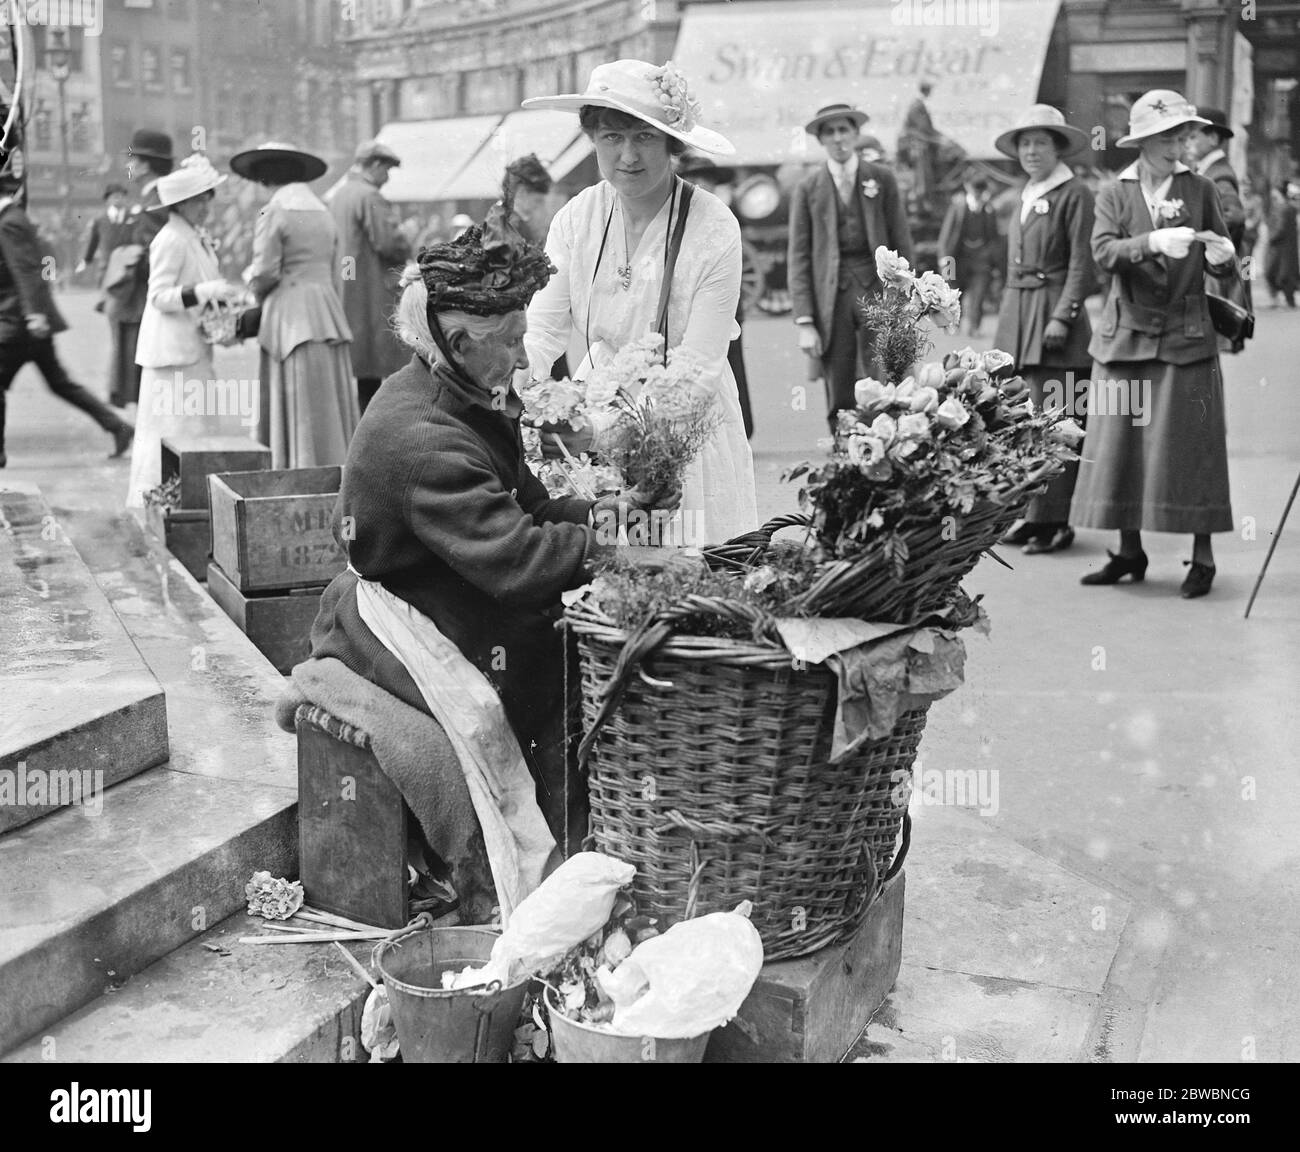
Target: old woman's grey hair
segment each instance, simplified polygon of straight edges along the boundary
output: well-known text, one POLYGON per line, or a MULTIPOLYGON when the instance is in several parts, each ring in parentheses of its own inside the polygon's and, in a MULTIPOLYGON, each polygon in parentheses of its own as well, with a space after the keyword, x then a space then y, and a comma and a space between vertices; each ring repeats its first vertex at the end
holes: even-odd
MULTIPOLYGON (((435 343, 429 328, 427 317, 428 294, 416 264, 411 263, 406 266, 401 280, 402 292, 393 317, 393 329, 399 341, 432 363, 443 363, 445 359, 435 343)), ((502 333, 506 327, 511 314, 482 317, 458 311, 443 311, 438 313, 440 324, 449 346, 457 333, 464 332, 473 340, 489 339, 502 333)))

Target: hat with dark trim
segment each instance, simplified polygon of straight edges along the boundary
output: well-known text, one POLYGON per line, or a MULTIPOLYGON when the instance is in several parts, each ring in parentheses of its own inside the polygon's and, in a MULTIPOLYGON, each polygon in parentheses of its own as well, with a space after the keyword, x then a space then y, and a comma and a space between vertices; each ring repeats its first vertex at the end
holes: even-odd
POLYGON ((868 114, 846 103, 836 103, 821 108, 805 126, 806 132, 814 137, 818 136, 820 129, 827 121, 838 118, 849 118, 860 129, 869 119, 868 114))

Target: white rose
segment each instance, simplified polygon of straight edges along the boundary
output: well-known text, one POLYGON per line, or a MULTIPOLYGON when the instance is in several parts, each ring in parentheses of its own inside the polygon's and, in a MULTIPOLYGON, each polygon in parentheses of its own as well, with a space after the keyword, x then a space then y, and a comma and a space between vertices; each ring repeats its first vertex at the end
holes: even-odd
POLYGON ((924 414, 914 413, 901 416, 897 424, 897 431, 900 438, 913 440, 928 439, 930 435, 930 422, 924 414))
POLYGON ((917 389, 910 402, 910 410, 914 413, 932 413, 940 406, 940 397, 938 391, 932 387, 923 387, 917 389))
POLYGON ((917 374, 917 383, 920 387, 937 389, 943 386, 945 374, 942 364, 932 361, 922 365, 917 374))
POLYGON ((1009 354, 998 349, 991 349, 982 353, 982 366, 986 372, 993 373, 1011 365, 1014 358, 1009 354))
POLYGON ((897 435, 897 425, 894 419, 885 414, 881 414, 875 418, 870 428, 871 435, 886 443, 890 442, 897 435))
POLYGON ((885 385, 871 378, 865 378, 855 383, 855 402, 863 408, 873 404, 893 402, 896 390, 893 385, 885 385))
POLYGON ((963 369, 972 370, 980 366, 981 358, 981 354, 969 347, 960 350, 956 353, 957 357, 957 366, 963 369))
POLYGON ((886 286, 907 288, 914 282, 914 275, 908 261, 897 253, 882 246, 876 249, 875 256, 877 271, 880 281, 886 286))
POLYGON ((951 429, 961 428, 970 418, 970 413, 955 397, 949 397, 938 408, 935 414, 935 421, 944 427, 951 429))

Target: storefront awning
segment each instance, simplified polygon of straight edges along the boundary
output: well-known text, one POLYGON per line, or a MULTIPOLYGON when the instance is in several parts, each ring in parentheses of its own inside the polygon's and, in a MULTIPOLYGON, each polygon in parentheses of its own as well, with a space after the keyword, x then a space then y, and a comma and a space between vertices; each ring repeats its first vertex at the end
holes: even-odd
POLYGON ((389 180, 382 190, 385 198, 394 202, 427 202, 448 199, 442 191, 465 167, 470 160, 482 147, 502 119, 499 115, 417 121, 395 121, 384 126, 376 138, 395 152, 401 160, 400 166, 392 169, 389 180))
POLYGON ((576 114, 549 110, 521 110, 505 116, 463 168, 443 190, 438 198, 449 200, 496 200, 500 194, 505 167, 514 160, 533 152, 556 180, 562 178, 592 150, 589 138, 582 132, 576 114), (566 167, 556 163, 562 159, 566 167))
POLYGON ((703 106, 703 122, 726 135, 737 147, 736 165, 782 164, 821 157, 815 141, 802 128, 819 107, 838 102, 851 102, 872 117, 863 131, 877 136, 893 155, 900 128, 922 78, 932 78, 933 90, 926 104, 935 129, 959 143, 974 158, 996 157, 992 140, 1036 100, 1046 52, 1060 0, 850 0, 840 3, 799 0, 737 0, 733 3, 686 6, 673 59, 687 77, 703 106))
POLYGON ((388 123, 377 136, 403 160, 383 189, 384 197, 395 202, 494 200, 499 196, 505 167, 513 160, 532 151, 556 180, 564 177, 591 152, 591 147, 574 114, 544 110, 522 110, 503 115, 388 123))

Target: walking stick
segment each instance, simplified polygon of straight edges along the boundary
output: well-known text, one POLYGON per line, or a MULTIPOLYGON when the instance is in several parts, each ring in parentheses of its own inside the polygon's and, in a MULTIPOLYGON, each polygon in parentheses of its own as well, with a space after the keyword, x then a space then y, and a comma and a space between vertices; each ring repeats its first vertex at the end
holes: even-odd
POLYGON ((1297 477, 1271 543, 1263 565, 1256 581, 1245 611, 1245 619, 1248 617, 1275 549, 1282 533, 1283 529, 1300 488, 1300 474, 1297 477))

